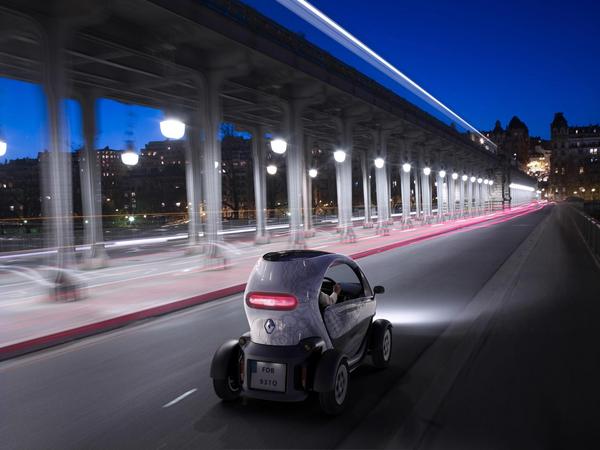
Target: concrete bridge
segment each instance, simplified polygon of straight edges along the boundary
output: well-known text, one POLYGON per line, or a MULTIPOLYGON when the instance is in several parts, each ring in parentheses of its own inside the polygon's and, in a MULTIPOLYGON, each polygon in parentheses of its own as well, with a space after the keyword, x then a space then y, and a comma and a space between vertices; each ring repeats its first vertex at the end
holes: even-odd
POLYGON ((7 0, 0 1, 0 75, 41 84, 46 96, 51 149, 43 171, 45 216, 49 218, 49 246, 59 248, 59 266, 67 264, 73 243, 70 170, 63 146, 61 100, 75 97, 81 104, 85 148, 81 173, 86 242, 90 259, 103 258, 99 171, 94 154, 96 129, 96 99, 105 98, 157 108, 186 125, 186 174, 190 252, 200 248, 210 257, 219 257, 222 200, 221 185, 221 149, 217 131, 224 120, 252 133, 255 198, 257 218, 256 243, 269 242, 265 217, 265 160, 270 140, 281 139, 279 152, 285 149, 291 247, 302 247, 312 234, 311 193, 311 150, 316 146, 335 157, 339 227, 342 241, 352 243, 352 166, 360 167, 365 208, 364 227, 374 227, 376 233, 386 234, 390 223, 390 179, 394 170, 400 175, 403 226, 410 227, 414 221, 427 222, 480 214, 496 205, 507 206, 524 203, 535 197, 535 182, 509 166, 497 153, 494 143, 475 133, 461 133, 306 40, 236 0, 123 0, 118 2, 7 0), (372 209, 369 177, 373 170, 376 178, 376 206, 372 209), (411 212, 411 190, 415 192, 411 212))

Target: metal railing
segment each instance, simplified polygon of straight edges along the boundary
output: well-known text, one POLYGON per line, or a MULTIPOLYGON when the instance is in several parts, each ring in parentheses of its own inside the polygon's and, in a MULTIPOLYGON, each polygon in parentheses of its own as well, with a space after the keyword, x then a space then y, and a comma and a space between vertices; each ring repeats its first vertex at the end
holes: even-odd
POLYGON ((582 211, 578 207, 573 205, 563 204, 561 207, 569 216, 581 234, 581 235, 588 245, 597 262, 600 262, 600 222, 597 220, 589 216, 582 211))

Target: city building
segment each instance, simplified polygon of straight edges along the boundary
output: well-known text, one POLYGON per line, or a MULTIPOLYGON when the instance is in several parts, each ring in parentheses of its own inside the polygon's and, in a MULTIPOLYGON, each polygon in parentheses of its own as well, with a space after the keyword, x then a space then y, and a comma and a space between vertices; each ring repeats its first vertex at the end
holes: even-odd
POLYGON ((581 126, 577 125, 569 126, 567 121, 562 112, 557 112, 551 124, 551 172, 550 176, 552 197, 559 200, 574 196, 583 198, 585 200, 600 200, 600 125, 581 126))
POLYGON ((543 193, 543 197, 547 197, 548 193, 550 174, 550 170, 551 154, 552 154, 550 141, 542 139, 541 137, 530 137, 530 145, 529 160, 527 164, 527 174, 537 179, 538 183, 538 187, 543 193))
POLYGON ((34 158, 21 158, 10 160, 0 165, 0 219, 14 218, 17 219, 27 218, 31 219, 40 216, 41 212, 39 180, 39 169, 38 160, 34 158))
POLYGON ((497 119, 494 129, 490 131, 483 131, 482 133, 498 146, 498 153, 505 156, 506 160, 510 161, 512 165, 517 167, 526 173, 529 160, 531 146, 528 127, 517 116, 513 116, 505 130, 497 119))

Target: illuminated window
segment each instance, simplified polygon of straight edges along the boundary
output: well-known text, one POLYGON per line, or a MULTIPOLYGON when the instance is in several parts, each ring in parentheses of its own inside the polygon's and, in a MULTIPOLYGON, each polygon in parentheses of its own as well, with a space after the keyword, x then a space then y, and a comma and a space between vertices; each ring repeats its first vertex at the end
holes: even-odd
POLYGON ((579 169, 579 174, 581 174, 579 175, 584 174, 584 168, 582 165, 579 169))

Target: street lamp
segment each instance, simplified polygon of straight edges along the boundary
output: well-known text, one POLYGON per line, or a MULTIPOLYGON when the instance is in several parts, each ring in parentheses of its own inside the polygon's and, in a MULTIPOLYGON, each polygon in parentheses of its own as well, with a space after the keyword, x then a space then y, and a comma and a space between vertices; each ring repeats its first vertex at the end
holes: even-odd
POLYGON ((318 174, 318 173, 317 169, 313 168, 312 168, 310 169, 309 169, 308 173, 311 178, 316 178, 318 174))
POLYGON ((124 164, 128 166, 134 166, 138 163, 139 159, 139 155, 138 154, 133 148, 133 144, 131 141, 127 143, 127 149, 121 153, 121 159, 124 164))
POLYGON ((489 184, 489 180, 488 179, 484 179, 483 182, 486 186, 487 185, 489 184))
POLYGON ((431 168, 429 167, 425 167, 423 170, 424 175, 429 176, 431 172, 431 168))
POLYGON ((482 178, 478 178, 477 181, 480 185, 483 181, 483 179, 482 178))
POLYGON ((439 172, 439 176, 442 178, 444 178, 446 175, 446 171, 444 170, 440 170, 439 172))
POLYGON ((402 168, 405 173, 409 173, 411 169, 411 164, 407 163, 404 163, 402 166, 402 168))
POLYGON ((379 169, 383 168, 385 163, 384 159, 380 157, 376 157, 378 158, 375 158, 374 163, 375 167, 379 169))
POLYGON ((270 144, 271 148, 272 151, 277 154, 284 154, 286 151, 287 147, 287 143, 284 139, 278 138, 274 138, 276 139, 271 140, 270 144))
POLYGON ((468 175, 464 174, 463 174, 461 178, 463 182, 466 182, 468 179, 468 175))
POLYGON ((5 141, 1 140, 0 141, 0 157, 5 155, 7 151, 7 144, 5 141))
POLYGON ((171 119, 166 119, 160 122, 160 129, 163 136, 170 139, 180 139, 184 136, 185 132, 185 123, 179 120, 174 118, 169 118, 171 119))
POLYGON ((476 177, 475 176, 471 176, 470 178, 470 182, 473 183, 476 181, 476 177))
POLYGON ((346 152, 343 150, 336 150, 333 155, 336 162, 341 163, 342 163, 345 161, 346 157, 346 152))
POLYGON ((454 172, 451 176, 453 180, 457 180, 458 178, 458 173, 454 172))
POLYGON ((270 175, 275 175, 277 172, 277 166, 272 164, 266 167, 267 173, 270 175))
POLYGON ((493 180, 489 180, 489 184, 490 186, 493 185, 493 180))

